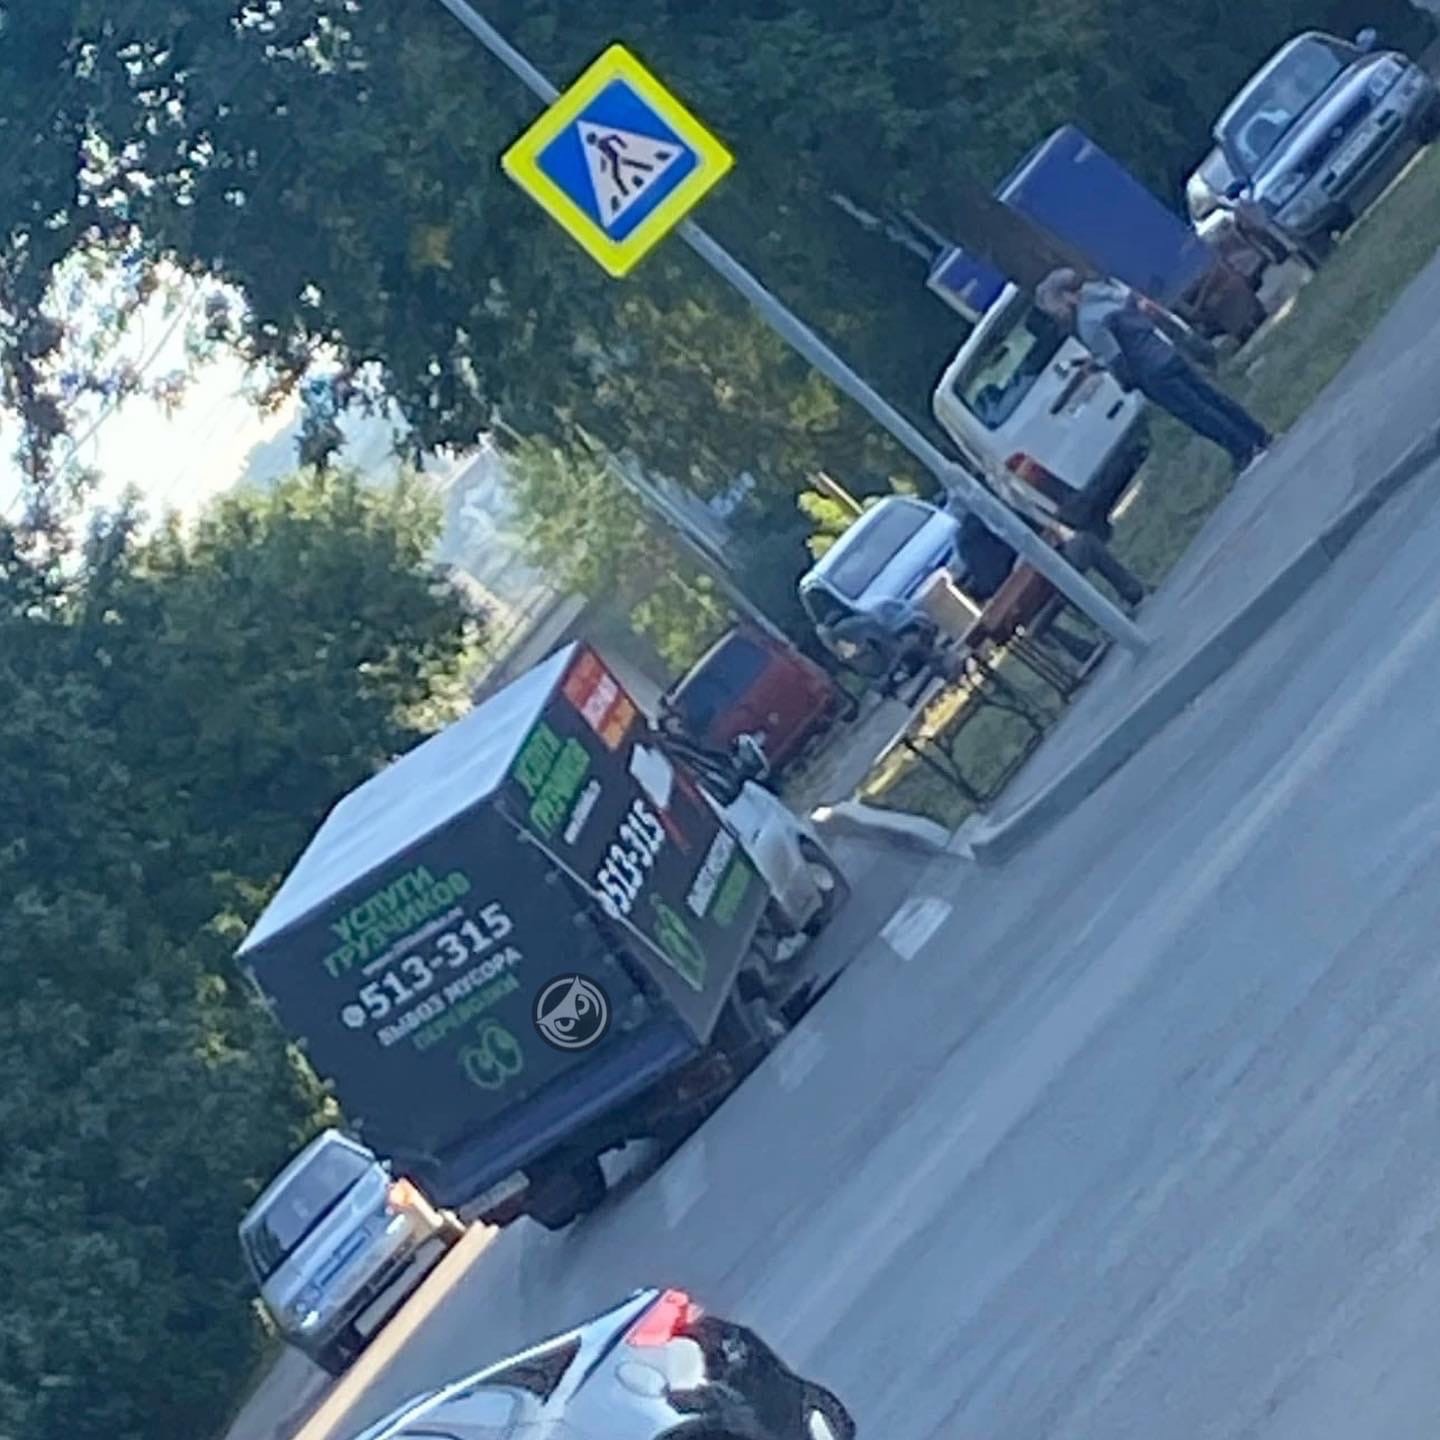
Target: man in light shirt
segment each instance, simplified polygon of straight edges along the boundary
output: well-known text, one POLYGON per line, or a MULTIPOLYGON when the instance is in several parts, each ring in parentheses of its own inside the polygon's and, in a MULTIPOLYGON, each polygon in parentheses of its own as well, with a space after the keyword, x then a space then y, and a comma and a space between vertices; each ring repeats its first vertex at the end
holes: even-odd
POLYGON ((1041 310, 1071 328, 1099 364, 1107 368, 1124 390, 1138 390, 1193 431, 1225 449, 1240 472, 1259 460, 1272 441, 1268 430, 1242 406, 1213 384, 1186 358, 1147 310, 1145 302, 1117 280, 1084 281, 1074 269, 1059 269, 1047 277, 1036 290, 1036 303, 1041 310))

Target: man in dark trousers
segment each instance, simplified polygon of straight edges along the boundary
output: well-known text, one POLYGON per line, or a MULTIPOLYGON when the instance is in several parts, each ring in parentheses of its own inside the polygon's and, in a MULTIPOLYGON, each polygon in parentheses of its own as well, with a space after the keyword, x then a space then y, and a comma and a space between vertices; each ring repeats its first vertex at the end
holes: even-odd
MULTIPOLYGON (((1009 575, 1017 560, 1017 552, 968 511, 961 523, 957 547, 966 574, 962 584, 964 591, 981 604, 992 598, 1009 575)), ((1140 603, 1146 593, 1142 582, 1131 572, 1093 535, 1078 531, 1057 548, 1060 555, 1081 572, 1098 574, 1109 583, 1125 603, 1133 607, 1140 603)))
MULTIPOLYGON (((972 513, 965 513, 956 547, 965 572, 961 588, 974 600, 983 604, 992 598, 1011 573, 1018 558, 1017 552, 972 513)), ((1145 596, 1145 586, 1095 536, 1078 531, 1057 547, 1058 553, 1080 572, 1101 575, 1129 607, 1136 607, 1145 596)), ((1058 606, 1043 627, 1043 633, 1083 664, 1091 658, 1095 646, 1073 635, 1060 624, 1058 606)))
POLYGON ((1036 290, 1037 307, 1072 329, 1098 363, 1107 368, 1124 390, 1137 390, 1195 432, 1227 450, 1238 472, 1247 469, 1267 451, 1272 439, 1266 428, 1239 404, 1202 375, 1152 319, 1135 293, 1116 281, 1083 281, 1076 271, 1062 268, 1049 275, 1036 290))

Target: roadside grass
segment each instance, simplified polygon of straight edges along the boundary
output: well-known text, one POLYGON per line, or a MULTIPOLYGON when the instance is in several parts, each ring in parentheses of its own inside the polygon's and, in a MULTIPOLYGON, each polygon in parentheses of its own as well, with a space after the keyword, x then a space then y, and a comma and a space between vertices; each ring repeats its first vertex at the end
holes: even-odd
MULTIPOLYGON (((1302 288, 1288 311, 1221 367, 1221 382, 1274 431, 1291 427, 1339 373, 1410 282, 1433 256, 1440 237, 1440 148, 1427 151, 1382 201, 1358 223, 1324 268, 1302 288)), ((1155 422, 1152 454, 1141 475, 1143 489, 1132 508, 1115 524, 1114 549, 1144 579, 1155 584, 1169 572, 1235 483, 1225 455, 1163 415, 1155 422)))
MULTIPOLYGON (((1324 268, 1303 286, 1289 307, 1238 354, 1221 365, 1221 382, 1277 433, 1290 427, 1332 382, 1407 286, 1432 258, 1440 241, 1440 146, 1433 147, 1414 164, 1380 204, 1358 223, 1324 268)), ((1158 584, 1174 566, 1235 483, 1225 456, 1165 416, 1153 421, 1153 446, 1134 502, 1116 523, 1113 547, 1122 560, 1151 584, 1158 584)), ((903 753, 871 774, 861 790, 862 798, 880 808, 909 811, 954 828, 974 809, 945 778, 903 753)), ((1028 742, 1028 729, 1012 715, 991 711, 933 737, 982 793, 1010 770, 1028 742)), ((1013 683, 1033 692, 1037 683, 1019 665, 1008 661, 1001 672, 1013 683)), ((1052 695, 1042 691, 1035 695, 1037 706, 1058 718, 1052 695)))
MULTIPOLYGON (((957 689, 939 697, 927 710, 926 749, 957 767, 970 786, 981 795, 991 794, 1007 779, 1034 739, 1031 727, 1012 713, 985 704, 978 709, 957 689)), ((950 780, 905 750, 897 750, 870 774, 860 792, 863 800, 878 807, 917 814, 953 829, 975 810, 970 801, 950 780)), ((1062 713, 1057 695, 1022 664, 1008 656, 996 668, 1005 681, 1025 698, 1042 724, 1048 728, 1062 713)))

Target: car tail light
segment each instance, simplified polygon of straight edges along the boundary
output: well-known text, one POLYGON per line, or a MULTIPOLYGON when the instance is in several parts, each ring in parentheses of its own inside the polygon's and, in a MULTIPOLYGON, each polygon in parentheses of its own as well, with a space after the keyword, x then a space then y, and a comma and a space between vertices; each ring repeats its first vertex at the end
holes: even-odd
POLYGON ((387 1194, 387 1208, 393 1212, 418 1208, 423 1200, 416 1186, 409 1179, 401 1178, 395 1180, 390 1184, 387 1194))
POLYGON ((1007 459, 1005 467, 1021 481, 1057 506, 1063 504, 1068 499, 1067 488, 1055 474, 1033 457, 1024 452, 1016 452, 1007 459))
POLYGON ((662 1346, 686 1333, 703 1316, 703 1310, 683 1292, 676 1290, 665 1291, 627 1334, 626 1341, 631 1347, 652 1348, 662 1346))

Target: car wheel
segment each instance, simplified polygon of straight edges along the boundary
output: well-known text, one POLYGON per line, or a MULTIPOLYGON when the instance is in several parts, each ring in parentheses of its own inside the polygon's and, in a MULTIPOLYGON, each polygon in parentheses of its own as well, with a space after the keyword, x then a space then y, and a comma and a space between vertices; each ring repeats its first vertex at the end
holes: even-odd
POLYGON ((1333 254, 1337 243, 1337 235, 1335 229, 1327 229, 1313 235, 1297 246, 1297 253, 1303 262, 1312 270, 1317 270, 1329 260, 1333 254))
POLYGON ((804 1426, 800 1440, 855 1440, 857 1429, 855 1421, 839 1398, 824 1387, 807 1382, 804 1391, 804 1426))
POLYGON ((810 838, 801 838, 800 849, 812 881, 823 898, 821 908, 806 927, 805 933, 813 937, 825 929, 849 899, 851 891, 848 881, 830 855, 810 838))
POLYGON ((349 1370, 365 1347, 352 1327, 348 1327, 324 1348, 314 1353, 313 1358, 316 1364, 333 1378, 340 1378, 349 1370))
POLYGON ((525 1205, 526 1212, 545 1229, 554 1231, 564 1230, 582 1216, 598 1207, 605 1197, 607 1184, 598 1158, 591 1157, 568 1168, 543 1172, 532 1178, 525 1205))
POLYGON ((859 699, 841 686, 833 708, 834 716, 841 722, 847 724, 853 723, 858 717, 860 712, 860 704, 859 699))
POLYGON ((752 1073, 784 1037, 788 1028, 780 1011, 767 999, 757 998, 746 1000, 735 994, 728 1000, 717 1021, 710 1044, 728 1057, 737 1083, 752 1073))

